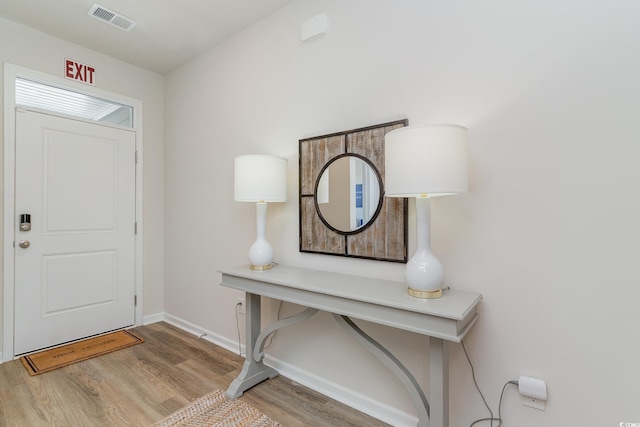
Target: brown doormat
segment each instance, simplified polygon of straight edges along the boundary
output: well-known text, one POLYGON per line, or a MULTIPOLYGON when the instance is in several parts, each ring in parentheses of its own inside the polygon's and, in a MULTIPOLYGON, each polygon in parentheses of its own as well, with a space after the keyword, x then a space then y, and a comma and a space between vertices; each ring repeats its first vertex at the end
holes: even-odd
POLYGON ((85 360, 99 356, 144 342, 144 340, 131 332, 124 330, 115 332, 83 340, 59 347, 34 353, 20 358, 30 375, 36 375, 47 372, 85 360))
POLYGON ((197 426, 220 427, 277 427, 281 425, 274 421, 254 407, 240 400, 231 400, 221 391, 215 391, 193 402, 189 405, 179 410, 163 420, 154 424, 153 427, 193 427, 197 426))

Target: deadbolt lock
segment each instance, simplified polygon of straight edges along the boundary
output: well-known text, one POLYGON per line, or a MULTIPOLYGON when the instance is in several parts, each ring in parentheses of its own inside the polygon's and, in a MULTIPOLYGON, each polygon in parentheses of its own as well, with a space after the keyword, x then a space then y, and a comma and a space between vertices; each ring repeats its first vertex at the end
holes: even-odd
POLYGON ((20 219, 20 231, 30 231, 31 229, 31 218, 30 214, 21 214, 20 219))

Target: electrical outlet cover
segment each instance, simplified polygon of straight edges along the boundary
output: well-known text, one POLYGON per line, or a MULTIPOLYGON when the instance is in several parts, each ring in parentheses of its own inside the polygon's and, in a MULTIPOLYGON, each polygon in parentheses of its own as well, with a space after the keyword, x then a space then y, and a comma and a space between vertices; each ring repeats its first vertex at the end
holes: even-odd
POLYGON ((531 407, 540 410, 545 411, 545 401, 543 400, 536 399, 531 397, 523 396, 523 405, 531 407))

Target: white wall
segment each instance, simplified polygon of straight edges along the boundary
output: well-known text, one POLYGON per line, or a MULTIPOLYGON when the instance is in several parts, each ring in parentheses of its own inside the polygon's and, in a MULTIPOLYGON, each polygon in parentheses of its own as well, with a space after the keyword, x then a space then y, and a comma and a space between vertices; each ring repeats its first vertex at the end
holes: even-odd
MULTIPOLYGON (((163 270, 161 266, 164 258, 163 245, 163 214, 164 192, 163 180, 164 144, 163 126, 164 104, 164 77, 159 75, 76 45, 64 41, 0 18, 0 62, 5 62, 63 78, 64 58, 68 57, 82 63, 89 64, 96 68, 96 87, 105 90, 142 100, 144 113, 143 146, 144 174, 143 178, 144 186, 144 280, 143 311, 145 315, 160 313, 163 309, 163 270)), ((0 119, 0 135, 4 136, 2 119, 0 119)), ((0 304, 0 325, 2 321, 2 304, 0 304)), ((4 115, 2 104, 0 108, 0 118, 4 115)), ((0 87, 0 98, 4 87, 0 87)))
MULTIPOLYGON (((622 422, 640 422, 639 301, 640 182, 638 113, 640 109, 640 4, 636 0, 515 2, 500 0, 442 2, 422 0, 298 0, 166 77, 165 311, 232 341, 236 340, 234 308, 238 293, 219 286, 218 267, 244 263, 255 234, 255 206, 233 201, 233 159, 235 155, 268 153, 289 158, 289 203, 269 205, 268 235, 279 263, 402 281, 403 265, 298 253, 297 153, 298 139, 408 117, 411 123, 452 122, 469 126, 471 193, 433 201, 433 249, 444 265, 450 287, 484 293, 480 320, 466 340, 480 384, 496 413, 502 384, 523 374, 546 379, 550 395, 545 412, 523 407, 516 389, 507 390, 501 410, 507 425, 518 426, 617 426, 622 422), (300 23, 320 12, 327 12, 333 28, 326 37, 305 45, 299 42, 300 23)), ((298 369, 317 373, 319 386, 343 386, 345 399, 366 397, 413 414, 409 398, 380 365, 344 336, 326 315, 279 332, 268 354, 298 369)), ((459 345, 451 345, 451 425, 460 427, 488 415, 473 385, 469 367, 459 345)), ((425 340, 411 334, 365 325, 424 381, 425 340)), ((266 317, 275 318, 276 303, 268 305, 266 317)), ((298 309, 285 305, 285 315, 298 309)))

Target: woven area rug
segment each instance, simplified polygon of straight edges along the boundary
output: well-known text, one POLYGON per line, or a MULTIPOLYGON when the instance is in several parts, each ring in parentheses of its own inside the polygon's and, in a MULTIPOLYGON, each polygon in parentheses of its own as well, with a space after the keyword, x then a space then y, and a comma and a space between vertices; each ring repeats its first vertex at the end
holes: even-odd
POLYGON ((83 340, 66 345, 34 353, 19 358, 31 376, 47 372, 82 361, 141 343, 145 340, 126 330, 119 331, 83 340))
POLYGON ((252 406, 240 400, 231 400, 225 395, 223 391, 216 391, 198 399, 186 407, 176 412, 165 419, 153 425, 153 427, 255 427, 276 427, 280 425, 252 406))

